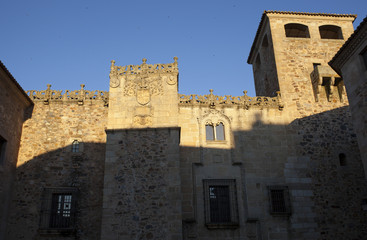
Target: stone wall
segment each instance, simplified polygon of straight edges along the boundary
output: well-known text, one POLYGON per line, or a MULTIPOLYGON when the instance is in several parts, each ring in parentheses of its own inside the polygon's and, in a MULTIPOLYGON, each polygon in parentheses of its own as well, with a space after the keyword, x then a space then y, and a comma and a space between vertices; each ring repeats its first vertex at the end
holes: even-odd
POLYGON ((1 143, 0 150, 0 200, 1 204, 0 209, 0 239, 4 239, 4 235, 7 219, 10 200, 10 196, 12 192, 13 184, 12 184, 14 177, 19 148, 19 146, 22 130, 22 125, 27 116, 26 111, 31 107, 32 103, 30 99, 26 97, 24 92, 15 81, 10 73, 0 61, 0 139, 1 143))
POLYGON ((143 129, 108 130, 105 169, 103 205, 102 232, 101 239, 127 239, 182 239, 181 191, 181 186, 179 152, 179 128, 148 128, 143 129))
POLYGON ((103 180, 106 138, 105 130, 107 115, 107 108, 103 100, 79 99, 66 98, 62 99, 34 99, 35 103, 31 118, 24 123, 14 185, 7 230, 7 239, 100 239, 100 234, 103 180), (77 205, 75 209, 76 231, 49 231, 46 226, 41 226, 41 210, 48 207, 44 204, 45 191, 52 188, 65 188, 65 187, 77 189, 76 201, 77 205), (78 152, 72 152, 72 144, 75 139, 80 143, 78 152))

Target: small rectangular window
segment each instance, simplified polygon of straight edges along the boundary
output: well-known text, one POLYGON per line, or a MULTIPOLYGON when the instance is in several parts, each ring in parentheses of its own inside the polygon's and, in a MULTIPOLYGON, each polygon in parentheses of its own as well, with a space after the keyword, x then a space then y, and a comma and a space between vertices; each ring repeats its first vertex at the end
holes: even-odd
POLYGON ((269 191, 270 209, 270 214, 275 215, 289 215, 291 214, 288 188, 287 186, 270 186, 268 187, 269 191))
POLYGON ((203 180, 204 188, 205 218, 206 222, 206 226, 209 228, 234 228, 238 227, 238 217, 237 200, 235 180, 233 179, 207 179, 203 180))
POLYGON ((2 165, 5 161, 5 154, 7 141, 0 135, 0 165, 2 165))
POLYGON ((223 123, 219 123, 216 127, 216 140, 225 140, 224 131, 224 127, 223 123))

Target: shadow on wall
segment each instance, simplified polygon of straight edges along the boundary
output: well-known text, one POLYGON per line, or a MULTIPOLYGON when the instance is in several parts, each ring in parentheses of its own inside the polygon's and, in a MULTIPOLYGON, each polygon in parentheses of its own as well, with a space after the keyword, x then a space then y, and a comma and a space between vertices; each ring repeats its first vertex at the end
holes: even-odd
MULTIPOLYGON (((229 234, 236 236, 250 235, 250 219, 258 219, 261 231, 256 234, 283 234, 291 238, 303 233, 313 231, 318 232, 324 239, 347 237, 351 239, 363 239, 366 234, 367 213, 361 210, 361 204, 367 193, 365 178, 358 148, 347 108, 340 108, 334 110, 295 120, 289 125, 270 125, 262 122, 260 115, 250 131, 236 131, 232 133, 235 148, 222 150, 216 142, 212 147, 180 147, 180 167, 183 231, 184 238, 209 236, 218 239, 229 234), (212 231, 210 221, 208 203, 211 193, 211 180, 236 180, 234 192, 238 208, 229 210, 233 214, 237 213, 237 225, 232 230, 212 231), (286 186, 289 191, 291 214, 279 219, 271 214, 268 191, 270 186, 286 186), (275 226, 282 226, 288 231, 279 233, 275 226)), ((63 239, 99 239, 101 230, 105 152, 106 144, 84 142, 77 153, 73 153, 73 144, 38 156, 17 167, 7 233, 8 239, 33 239, 42 236, 46 237, 55 232, 62 233, 63 239), (51 216, 58 210, 62 211, 62 216, 51 216)), ((134 201, 147 201, 144 194, 159 191, 159 186, 155 186, 155 182, 148 179, 145 183, 130 186, 134 193, 134 201)), ((140 162, 132 161, 135 170, 158 178, 163 166, 145 168, 143 162, 152 160, 142 157, 140 162)), ((145 226, 141 226, 139 233, 141 238, 155 235, 145 226)), ((153 160, 160 163, 168 159, 163 149, 162 154, 153 160)), ((115 176, 116 184, 121 179, 130 175, 115 176)), ((223 184, 212 182, 216 186, 232 186, 231 183, 223 184)), ((149 203, 154 204, 146 207, 160 209, 149 199, 149 203)), ((116 199, 116 209, 124 199, 116 199)), ((119 159, 124 162, 133 159, 119 159)), ((142 140, 142 150, 146 143, 142 140)))

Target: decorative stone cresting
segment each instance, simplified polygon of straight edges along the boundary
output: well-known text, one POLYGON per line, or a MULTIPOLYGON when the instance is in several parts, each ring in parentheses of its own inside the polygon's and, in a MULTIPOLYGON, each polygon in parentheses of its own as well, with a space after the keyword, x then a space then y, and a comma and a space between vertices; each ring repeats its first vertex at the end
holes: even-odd
POLYGON ((100 100, 104 101, 106 106, 108 105, 108 91, 102 91, 96 90, 94 91, 84 90, 85 85, 81 83, 81 89, 73 91, 67 90, 64 91, 60 90, 51 90, 51 86, 49 83, 46 90, 39 91, 33 90, 25 91, 33 101, 43 101, 45 105, 51 102, 64 102, 69 101, 78 102, 78 104, 83 105, 85 100, 100 100))
POLYGON ((210 89, 210 94, 206 95, 199 95, 193 94, 189 95, 179 94, 179 105, 184 106, 208 106, 214 108, 217 106, 224 106, 228 107, 235 106, 243 106, 246 110, 252 107, 261 108, 259 109, 268 108, 277 108, 281 110, 285 107, 281 100, 281 96, 279 90, 276 97, 264 97, 262 96, 250 97, 247 95, 247 91, 243 91, 245 95, 241 96, 233 96, 229 95, 221 96, 214 95, 212 89, 210 89))
POLYGON ((145 58, 142 59, 143 64, 139 65, 115 66, 114 64, 115 62, 113 59, 111 62, 111 68, 110 77, 117 76, 128 75, 137 74, 158 73, 167 73, 169 72, 178 73, 178 64, 177 62, 178 58, 174 56, 174 61, 173 63, 163 64, 146 64, 147 59, 145 58))

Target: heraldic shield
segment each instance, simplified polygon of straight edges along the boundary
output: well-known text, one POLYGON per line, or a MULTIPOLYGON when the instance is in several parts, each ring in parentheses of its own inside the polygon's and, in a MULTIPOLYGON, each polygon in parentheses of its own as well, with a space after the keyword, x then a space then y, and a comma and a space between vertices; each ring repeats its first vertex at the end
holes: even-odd
POLYGON ((145 105, 150 102, 150 90, 148 89, 143 88, 138 90, 137 91, 137 102, 142 105, 145 105))

